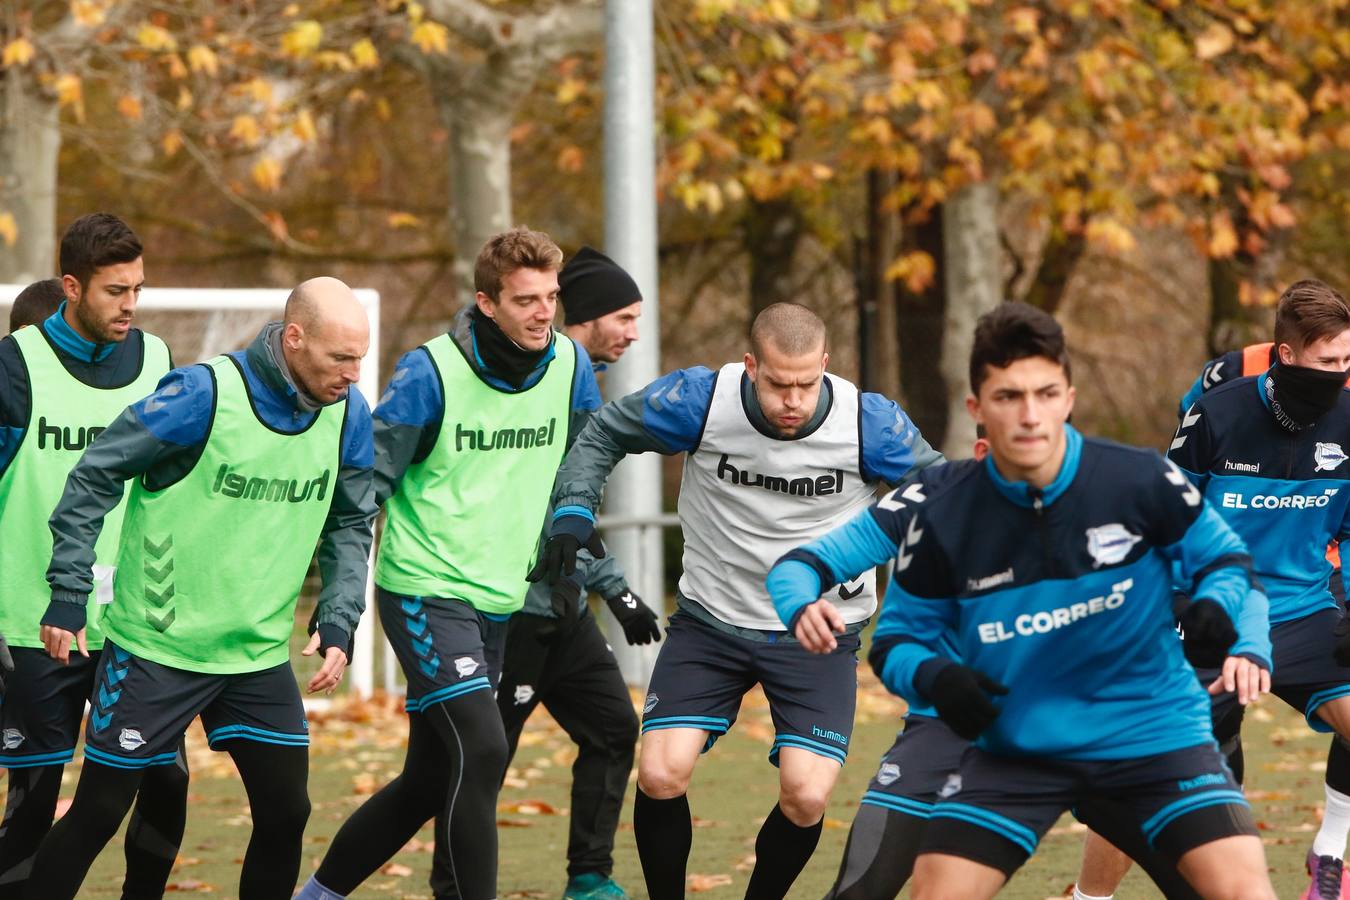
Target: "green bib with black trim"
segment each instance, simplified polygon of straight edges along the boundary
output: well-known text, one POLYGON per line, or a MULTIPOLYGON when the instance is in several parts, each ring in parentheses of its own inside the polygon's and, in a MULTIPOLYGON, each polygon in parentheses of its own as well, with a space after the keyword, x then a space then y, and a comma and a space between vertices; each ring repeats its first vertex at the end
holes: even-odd
POLYGON ((215 382, 215 407, 208 437, 196 466, 176 483, 151 491, 140 478, 131 488, 122 534, 114 602, 104 615, 103 628, 109 639, 133 654, 167 666, 201 673, 228 674, 259 671, 288 661, 295 605, 330 508, 340 468, 342 432, 347 403, 323 407, 306 430, 291 435, 272 429, 256 414, 240 364, 228 356, 205 362, 215 382))
MULTIPOLYGON (((0 631, 11 646, 41 648, 40 623, 52 595, 45 574, 52 557, 52 537, 47 523, 63 493, 68 475, 90 443, 130 405, 151 393, 170 367, 169 348, 158 338, 142 332, 143 347, 140 371, 126 386, 103 389, 83 383, 69 373, 39 326, 29 326, 12 333, 28 374, 31 398, 29 422, 17 452, 0 477, 0 631)), ((103 646, 98 613, 112 597, 113 569, 126 502, 125 498, 106 516, 95 550, 95 589, 88 608, 86 636, 90 650, 103 646)))
POLYGON ((425 460, 411 465, 385 506, 387 516, 375 569, 375 582, 390 593, 459 599, 486 613, 507 614, 521 609, 528 586, 525 576, 531 567, 556 474, 565 450, 577 353, 571 339, 554 332, 554 356, 541 379, 528 389, 514 393, 497 389, 482 380, 449 335, 441 335, 424 345, 439 375, 445 409, 437 442, 425 460))

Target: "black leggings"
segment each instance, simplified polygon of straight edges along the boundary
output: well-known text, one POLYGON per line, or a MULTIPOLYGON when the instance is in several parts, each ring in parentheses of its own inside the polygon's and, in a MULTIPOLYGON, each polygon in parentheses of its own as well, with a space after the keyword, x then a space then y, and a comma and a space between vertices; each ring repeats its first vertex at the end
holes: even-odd
POLYGON ((497 856, 496 801, 507 758, 507 747, 501 719, 490 691, 480 690, 409 714, 409 742, 403 772, 359 808, 339 830, 314 878, 328 890, 347 896, 404 846, 428 820, 437 818, 437 827, 446 829, 443 843, 449 847, 450 873, 455 885, 432 883, 437 897, 457 896, 466 900, 489 900, 496 897, 497 856))
MULTIPOLYGON (((238 739, 220 743, 234 760, 248 796, 253 820, 253 832, 244 858, 239 887, 240 900, 287 900, 292 896, 300 866, 303 832, 311 809, 306 788, 308 765, 308 748, 286 747, 238 739)), ((37 855, 26 896, 32 900, 64 900, 75 897, 92 863, 116 832, 143 782, 152 776, 144 771, 111 767, 86 759, 70 810, 52 828, 37 855)))

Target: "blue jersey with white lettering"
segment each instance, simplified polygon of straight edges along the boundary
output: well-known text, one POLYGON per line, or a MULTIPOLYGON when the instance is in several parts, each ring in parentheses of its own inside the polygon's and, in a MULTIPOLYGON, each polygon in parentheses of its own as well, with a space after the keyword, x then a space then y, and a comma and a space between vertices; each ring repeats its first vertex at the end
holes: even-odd
POLYGON ((1009 695, 993 699, 1001 714, 976 743, 991 752, 1076 759, 1136 758, 1212 741, 1209 699, 1183 654, 1171 608, 1174 569, 1194 596, 1213 599, 1255 639, 1248 650, 1268 663, 1270 650, 1265 622, 1253 623, 1248 602, 1259 604, 1260 594, 1252 591, 1245 547, 1178 469, 1149 451, 1083 437, 1068 427, 1068 447, 1060 475, 1042 491, 1002 479, 990 460, 950 463, 924 471, 911 483, 896 489, 840 531, 788 556, 769 576, 781 614, 790 616, 813 585, 786 591, 781 581, 839 578, 892 547, 897 563, 873 640, 872 662, 887 687, 918 706, 929 702, 914 683, 921 662, 949 654, 1010 687, 1009 695))
POLYGON ((1326 557, 1326 544, 1350 533, 1350 468, 1344 448, 1350 445, 1350 392, 1343 392, 1335 408, 1310 427, 1292 433, 1281 425, 1271 411, 1268 376, 1264 374, 1232 381, 1206 392, 1185 413, 1169 451, 1169 458, 1183 469, 1250 549, 1254 569, 1269 599, 1272 624, 1294 620, 1337 605, 1327 585, 1333 567, 1326 557))

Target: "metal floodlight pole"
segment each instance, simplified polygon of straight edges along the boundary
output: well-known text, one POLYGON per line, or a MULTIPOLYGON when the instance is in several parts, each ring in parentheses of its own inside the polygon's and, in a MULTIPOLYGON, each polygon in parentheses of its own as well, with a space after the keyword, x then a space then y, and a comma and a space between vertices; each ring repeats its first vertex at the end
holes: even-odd
MULTIPOLYGON (((643 296, 640 337, 606 375, 604 387, 609 398, 620 397, 642 388, 660 374, 656 191, 653 29, 653 0, 606 0, 606 57, 604 75, 604 183, 605 251, 633 276, 643 296)), ((665 618, 662 528, 656 524, 627 524, 604 530, 608 548, 624 566, 632 588, 665 618)), ((606 491, 604 510, 608 516, 655 520, 661 515, 661 466, 656 454, 645 454, 626 458, 614 471, 606 491)), ((656 646, 630 647, 607 608, 601 616, 626 681, 645 689, 655 659, 656 646)))

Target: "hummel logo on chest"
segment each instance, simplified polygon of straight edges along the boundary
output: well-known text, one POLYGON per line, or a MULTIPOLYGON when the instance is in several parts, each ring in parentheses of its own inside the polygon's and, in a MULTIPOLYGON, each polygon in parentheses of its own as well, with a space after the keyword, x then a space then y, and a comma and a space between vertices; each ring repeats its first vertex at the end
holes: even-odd
POLYGON ((1001 572, 977 579, 968 579, 967 590, 971 592, 983 591, 1000 585, 1012 583, 1014 579, 1014 568, 1010 567, 1001 572))
POLYGON ((1255 474, 1260 472, 1260 464, 1241 462, 1225 459, 1223 467, 1225 471, 1232 471, 1255 474))

